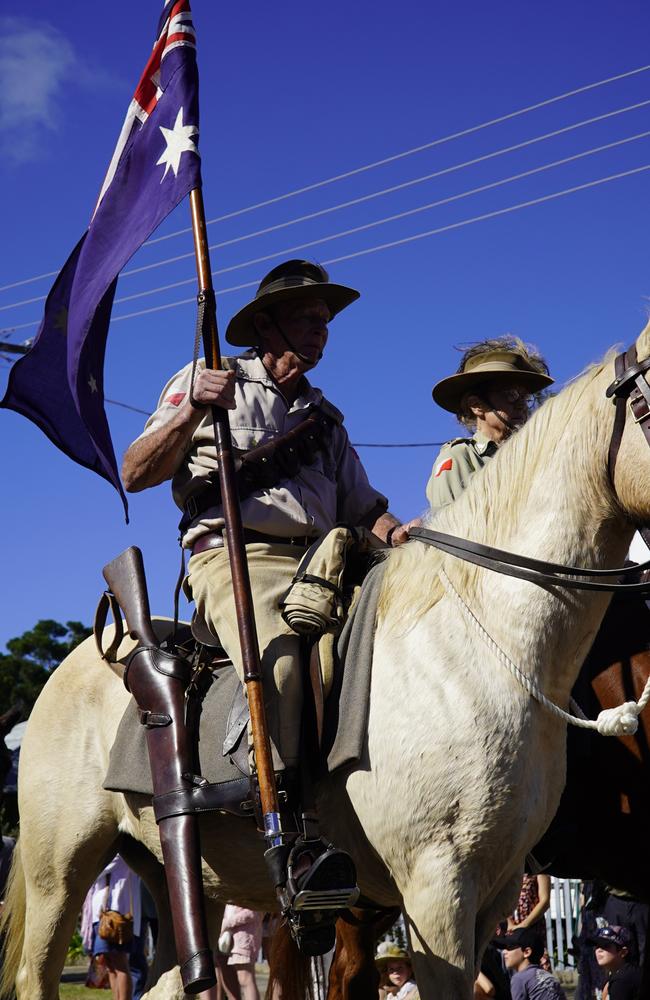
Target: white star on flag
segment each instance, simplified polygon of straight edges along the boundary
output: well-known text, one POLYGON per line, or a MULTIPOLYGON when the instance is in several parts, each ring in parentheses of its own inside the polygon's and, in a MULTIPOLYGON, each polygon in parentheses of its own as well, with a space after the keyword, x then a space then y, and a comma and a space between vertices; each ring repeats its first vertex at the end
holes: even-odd
POLYGON ((170 168, 174 171, 174 175, 177 176, 182 153, 187 151, 199 155, 198 150, 191 136, 198 134, 198 128, 194 125, 183 125, 183 107, 180 107, 172 130, 161 126, 160 130, 166 143, 166 147, 156 165, 165 164, 165 170, 161 182, 166 176, 170 168))
POLYGON ((87 383, 93 394, 98 393, 98 386, 96 380, 92 374, 91 374, 89 378, 87 383))

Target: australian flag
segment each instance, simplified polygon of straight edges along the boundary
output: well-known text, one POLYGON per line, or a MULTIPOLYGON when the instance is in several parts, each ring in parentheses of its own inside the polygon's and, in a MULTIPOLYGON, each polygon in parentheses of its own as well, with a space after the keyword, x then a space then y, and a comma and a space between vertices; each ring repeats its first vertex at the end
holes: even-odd
POLYGON ((134 94, 89 226, 72 252, 47 297, 43 319, 32 349, 13 366, 2 405, 29 417, 68 456, 109 480, 118 490, 127 509, 104 407, 103 368, 106 341, 118 273, 151 233, 191 190, 201 185, 198 145, 198 82, 195 33, 188 0, 168 0, 162 14, 153 51, 134 94))

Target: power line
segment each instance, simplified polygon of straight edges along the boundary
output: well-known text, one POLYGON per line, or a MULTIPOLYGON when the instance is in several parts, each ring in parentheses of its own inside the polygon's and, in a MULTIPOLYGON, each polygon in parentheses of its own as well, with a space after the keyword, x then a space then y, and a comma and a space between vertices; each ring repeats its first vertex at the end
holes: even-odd
MULTIPOLYGON (((258 230, 227 240, 210 245, 209 250, 220 249, 300 223, 307 221, 390 194, 492 159, 583 127, 649 105, 650 100, 645 100, 619 109, 573 123, 572 124, 462 162, 368 194, 258 230)), ((121 276, 126 277, 194 257, 194 251, 192 251, 124 271, 121 276)), ((15 305, 27 304, 39 299, 31 299, 15 305)))
MULTIPOLYGON (((572 155, 448 197, 374 221, 227 267, 213 270, 213 276, 226 273, 340 238, 446 204, 491 189, 496 188, 534 174, 646 137, 650 134, 646 131, 572 155)), ((209 250, 215 250, 254 236, 260 235, 367 200, 431 179, 529 145, 596 121, 650 104, 650 99, 637 104, 565 127, 529 140, 435 172, 399 185, 366 195, 354 200, 238 238, 211 245, 209 250)), ((196 277, 192 277, 114 299, 116 304, 136 299, 193 283, 196 277)), ((123 272, 121 278, 194 256, 192 252, 123 272)), ((0 312, 45 300, 47 296, 44 295, 0 306, 0 312)))
POLYGON ((111 399, 105 398, 105 402, 146 416, 150 416, 150 412, 148 411, 123 402, 111 399))
MULTIPOLYGON (((650 69, 648 64, 574 89, 514 111, 406 150, 285 193, 208 220, 208 225, 228 220, 256 210, 359 174, 410 156, 414 154, 474 133, 580 94, 645 72, 650 69)), ((16 287, 57 275, 59 271, 51 271, 0 286, 0 292, 16 287)), ((145 242, 144 247, 191 232, 191 226, 153 238, 145 242)))
MULTIPOLYGON (((637 168, 614 174, 520 203, 454 223, 449 224, 401 239, 389 242, 323 261, 323 265, 329 265, 389 248, 405 244, 431 236, 440 234, 516 211, 520 209, 543 203, 615 180, 639 173, 650 169, 650 163, 637 168)), ((195 301, 194 297, 116 317, 113 321, 119 321, 195 301)), ((261 279, 259 279, 217 291, 219 295, 258 285, 261 279)))
MULTIPOLYGON (((650 169, 650 163, 617 173, 506 207, 409 236, 322 261, 323 265, 330 265, 409 243, 511 213, 519 210, 563 197, 613 181, 644 172, 650 169)), ((192 297, 113 317, 111 322, 117 322, 196 302, 196 297, 192 297)), ((255 280, 216 290, 218 296, 258 285, 261 279, 257 277, 255 280)), ((0 334, 38 325, 39 321, 35 321, 0 330, 0 334)))
MULTIPOLYGON (((368 443, 352 442, 353 447, 382 448, 415 448, 440 446, 445 442, 421 442, 399 443, 368 443)), ((6 342, 0 342, 0 356, 4 353, 9 353, 26 354, 30 348, 26 346, 13 344, 6 342)), ((120 407, 139 414, 150 416, 150 412, 141 408, 119 401, 111 399, 105 397, 105 403, 120 407)), ((10 359, 1 359, 11 364, 10 359)))
MULTIPOLYGON (((244 268, 253 264, 262 263, 272 259, 348 236, 433 209, 476 194, 485 192, 568 163, 650 136, 650 130, 559 159, 496 181, 487 183, 465 191, 410 209, 294 246, 233 265, 213 270, 211 275, 216 276, 244 268)), ((197 280, 193 277, 114 299, 116 304, 122 303, 193 283, 197 280)))
MULTIPOLYGON (((445 143, 477 132, 481 130, 512 119, 607 84, 650 70, 650 64, 568 91, 556 96, 442 137, 393 155, 350 170, 314 183, 209 220, 208 225, 227 220, 258 209, 316 189, 387 164, 445 143)), ((147 242, 151 244, 191 232, 191 227, 187 227, 175 232, 158 237, 147 242)))
POLYGON ((402 239, 392 241, 325 261, 324 264, 336 263, 398 246, 445 232, 451 231, 472 224, 511 213, 518 210, 536 205, 581 191, 601 185, 608 182, 650 170, 650 163, 638 167, 566 189, 530 200, 502 209, 483 214, 472 218, 427 231, 402 239))
POLYGON ((0 334, 8 334, 20 330, 34 327, 39 325, 40 320, 14 325, 13 326, 0 329, 0 334))
MULTIPOLYGON (((544 141, 575 130, 631 111, 635 111, 650 104, 650 100, 646 100, 607 112, 563 127, 508 146, 503 147, 473 158, 433 172, 383 189, 379 191, 374 191, 356 198, 304 215, 249 233, 216 243, 212 243, 207 249, 212 250, 219 250, 258 236, 264 236, 281 229, 324 216, 344 208, 349 208, 385 195, 394 193, 424 182, 476 165, 503 155, 517 151, 544 141)), ((194 250, 172 257, 135 267, 121 273, 120 277, 124 278, 170 264, 176 264, 180 261, 194 258, 194 250)), ((170 288, 175 288, 192 283, 195 278, 188 278, 187 280, 174 282, 145 292, 138 292, 130 296, 124 296, 114 301, 124 302, 160 291, 164 291, 170 288)), ((0 307, 0 312, 19 307, 45 301, 47 295, 37 295, 32 298, 14 302, 10 302, 0 307)), ((301 244, 286 251, 287 253, 313 246, 317 243, 338 238, 338 233, 333 236, 325 237, 320 241, 301 244)), ((261 257, 234 266, 233 270, 244 267, 250 264, 256 264, 268 258, 261 257)), ((516 180, 520 177, 526 177, 525 173, 519 174, 498 183, 507 184, 512 179, 516 180)), ((455 195, 456 199, 485 189, 483 188, 475 188, 465 194, 455 195)), ((609 148, 617 143, 613 143, 608 146, 597 147, 593 152, 609 148)), ((431 208, 446 203, 442 201, 432 203, 431 208)), ((569 162, 570 158, 554 161, 559 163, 569 162)), ((359 228, 348 230, 349 233, 358 232, 359 228)), ((391 216, 385 221, 390 221, 399 216, 391 216)), ((213 273, 220 274, 226 273, 226 269, 213 273)), ((369 223, 370 227, 381 223, 369 223)), ((546 170, 549 166, 545 166, 538 169, 546 170)), ((577 157, 589 155, 580 153, 577 157)), ((620 144, 631 140, 621 140, 620 144)))

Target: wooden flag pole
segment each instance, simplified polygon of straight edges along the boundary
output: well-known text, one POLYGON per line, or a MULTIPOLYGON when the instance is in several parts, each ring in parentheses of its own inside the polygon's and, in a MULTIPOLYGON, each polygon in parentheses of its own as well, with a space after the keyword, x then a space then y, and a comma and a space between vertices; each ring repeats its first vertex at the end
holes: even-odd
MULTIPOLYGON (((253 744, 265 833, 269 848, 281 846, 282 842, 278 800, 264 703, 261 668, 252 597, 245 547, 228 411, 220 406, 211 406, 225 525, 225 537, 229 555, 246 690, 250 714, 253 744)), ((202 191, 197 188, 190 192, 190 206, 195 249, 199 295, 205 295, 206 311, 203 340, 206 368, 217 370, 222 367, 202 191)))

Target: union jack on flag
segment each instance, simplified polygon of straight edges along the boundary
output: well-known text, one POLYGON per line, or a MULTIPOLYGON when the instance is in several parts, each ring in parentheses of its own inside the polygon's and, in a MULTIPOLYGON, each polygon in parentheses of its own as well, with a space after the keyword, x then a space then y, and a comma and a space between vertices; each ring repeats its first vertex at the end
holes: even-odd
POLYGON ((169 0, 164 7, 152 52, 133 96, 88 229, 72 252, 49 293, 41 326, 32 349, 13 366, 2 406, 13 409, 35 422, 66 455, 109 480, 118 490, 127 509, 104 408, 103 363, 110 318, 119 272, 151 233, 191 190, 201 185, 198 139, 198 75, 196 61, 196 36, 192 22, 189 0, 169 0))
MULTIPOLYGON (((188 0, 176 0, 168 17, 163 12, 156 42, 149 60, 143 72, 130 105, 110 164, 98 199, 97 208, 112 181, 123 150, 132 132, 136 122, 144 124, 155 109, 162 92, 160 88, 161 70, 161 63, 171 51, 179 47, 187 46, 196 51, 196 36, 192 21, 190 6, 188 0)), ((167 4, 165 10, 171 5, 167 4)))

